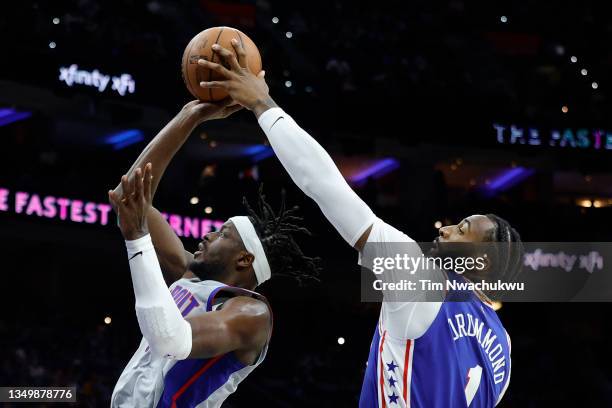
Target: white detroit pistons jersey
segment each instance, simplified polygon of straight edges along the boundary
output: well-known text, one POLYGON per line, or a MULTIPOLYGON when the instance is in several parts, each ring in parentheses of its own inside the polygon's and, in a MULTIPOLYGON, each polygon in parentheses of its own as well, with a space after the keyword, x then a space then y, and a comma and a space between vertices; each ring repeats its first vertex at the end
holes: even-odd
MULTIPOLYGON (((238 384, 248 376, 264 359, 268 348, 267 343, 254 365, 246 365, 239 361, 233 352, 211 358, 199 359, 171 360, 151 353, 147 341, 143 338, 139 347, 123 371, 115 387, 111 400, 111 407, 137 407, 192 407, 205 408, 220 407, 224 400, 237 389, 238 384)), ((171 285, 169 289, 183 317, 191 317, 217 309, 225 299, 237 295, 253 297, 265 301, 264 297, 254 292, 225 285, 215 281, 201 281, 197 279, 181 279, 171 285)))
MULTIPOLYGON (((379 320, 372 341, 360 397, 359 408, 485 408, 494 407, 502 398, 509 384, 511 363, 510 358, 510 338, 493 308, 472 291, 448 292, 443 302, 383 302, 379 320)), ((384 243, 415 242, 404 234, 378 219, 373 226, 367 242, 381 244, 375 247, 379 256, 390 256, 392 249, 384 243)), ((463 281, 463 277, 452 272, 447 272, 448 280, 463 281)))

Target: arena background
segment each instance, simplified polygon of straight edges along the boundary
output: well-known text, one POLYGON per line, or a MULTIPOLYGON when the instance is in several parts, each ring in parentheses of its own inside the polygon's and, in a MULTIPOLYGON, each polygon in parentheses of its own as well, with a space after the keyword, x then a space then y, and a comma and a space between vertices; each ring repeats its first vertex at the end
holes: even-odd
MULTIPOLYGON (((107 406, 116 380, 140 341, 125 249, 112 212, 105 221, 103 205, 87 221, 71 214, 75 202, 101 204, 147 142, 190 98, 181 80, 179 65, 183 49, 192 36, 209 26, 230 25, 245 31, 259 45, 273 98, 331 152, 345 176, 379 216, 418 240, 429 241, 438 233, 433 224, 454 222, 471 213, 495 212, 513 222, 525 241, 608 241, 610 237, 612 174, 608 168, 612 156, 611 87, 611 24, 605 3, 578 1, 556 2, 415 1, 405 2, 276 1, 138 0, 108 2, 68 1, 5 3, 0 18, 0 245, 2 280, 2 315, 0 319, 0 385, 77 385, 79 406, 107 406), (60 78, 74 63, 79 69, 124 78, 125 87, 99 89, 60 78), (39 217, 31 203, 35 193, 42 200, 54 196, 55 211, 39 217), (62 215, 58 198, 71 200, 62 215), (543 143, 533 145, 535 131, 543 143)), ((297 190, 268 147, 251 113, 241 112, 229 119, 201 126, 175 158, 160 185, 154 204, 184 226, 191 219, 223 220, 241 211, 241 196, 253 197, 262 180, 269 199, 277 204, 281 187, 287 190, 289 201, 301 206, 314 237, 302 240, 306 252, 322 257, 325 269, 320 283, 302 287, 289 280, 273 280, 260 288, 274 306, 275 326, 269 357, 227 402, 225 406, 313 407, 355 407, 379 306, 360 302, 357 257, 324 219, 314 204, 297 190)), ((501 407, 599 407, 612 405, 609 303, 505 304, 498 312, 512 338, 512 380, 501 407)), ((185 237, 185 246, 193 249, 198 240, 185 237)))

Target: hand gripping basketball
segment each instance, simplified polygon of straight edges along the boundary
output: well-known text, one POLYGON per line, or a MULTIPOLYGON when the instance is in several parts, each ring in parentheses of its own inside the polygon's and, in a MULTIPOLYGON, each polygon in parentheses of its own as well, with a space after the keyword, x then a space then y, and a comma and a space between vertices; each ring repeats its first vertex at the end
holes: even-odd
POLYGON ((215 63, 202 59, 198 60, 198 64, 211 70, 223 78, 220 80, 200 82, 200 87, 208 89, 222 89, 226 91, 234 101, 250 110, 254 110, 256 105, 269 98, 269 89, 264 79, 265 71, 261 71, 258 75, 254 75, 246 66, 245 50, 240 42, 233 38, 231 42, 236 54, 225 48, 217 44, 212 46, 213 52, 218 55, 220 59, 224 64, 215 63))

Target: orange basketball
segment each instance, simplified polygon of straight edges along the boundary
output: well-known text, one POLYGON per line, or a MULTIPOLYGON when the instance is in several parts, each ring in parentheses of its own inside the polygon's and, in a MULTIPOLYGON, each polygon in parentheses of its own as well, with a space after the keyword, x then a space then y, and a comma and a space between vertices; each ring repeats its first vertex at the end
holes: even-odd
POLYGON ((257 74, 261 71, 262 66, 261 57, 257 47, 253 41, 246 35, 239 30, 229 27, 214 27, 205 30, 196 35, 189 43, 184 52, 182 60, 182 75, 189 92, 195 97, 203 101, 217 101, 225 98, 227 94, 225 90, 220 88, 210 89, 202 88, 199 84, 203 81, 211 81, 224 79, 220 75, 207 68, 198 65, 198 59, 204 59, 213 62, 219 63, 219 57, 212 49, 212 45, 216 43, 236 54, 230 40, 234 38, 242 44, 246 53, 246 64, 248 68, 252 73, 257 74))

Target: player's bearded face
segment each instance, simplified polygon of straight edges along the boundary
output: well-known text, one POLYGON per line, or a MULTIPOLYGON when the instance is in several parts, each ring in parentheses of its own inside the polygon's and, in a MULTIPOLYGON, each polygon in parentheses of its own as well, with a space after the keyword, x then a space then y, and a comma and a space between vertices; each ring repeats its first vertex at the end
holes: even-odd
POLYGON ((195 260, 195 259, 188 265, 188 270, 195 274, 200 280, 219 280, 220 277, 223 276, 225 269, 225 265, 221 261, 212 259, 205 259, 195 260))
POLYGON ((238 240, 238 234, 231 222, 226 222, 219 231, 211 232, 206 235, 198 246, 198 251, 195 252, 193 261, 189 264, 188 269, 202 280, 219 280, 227 272, 228 268, 232 263, 233 255, 240 249, 241 241, 238 240))

